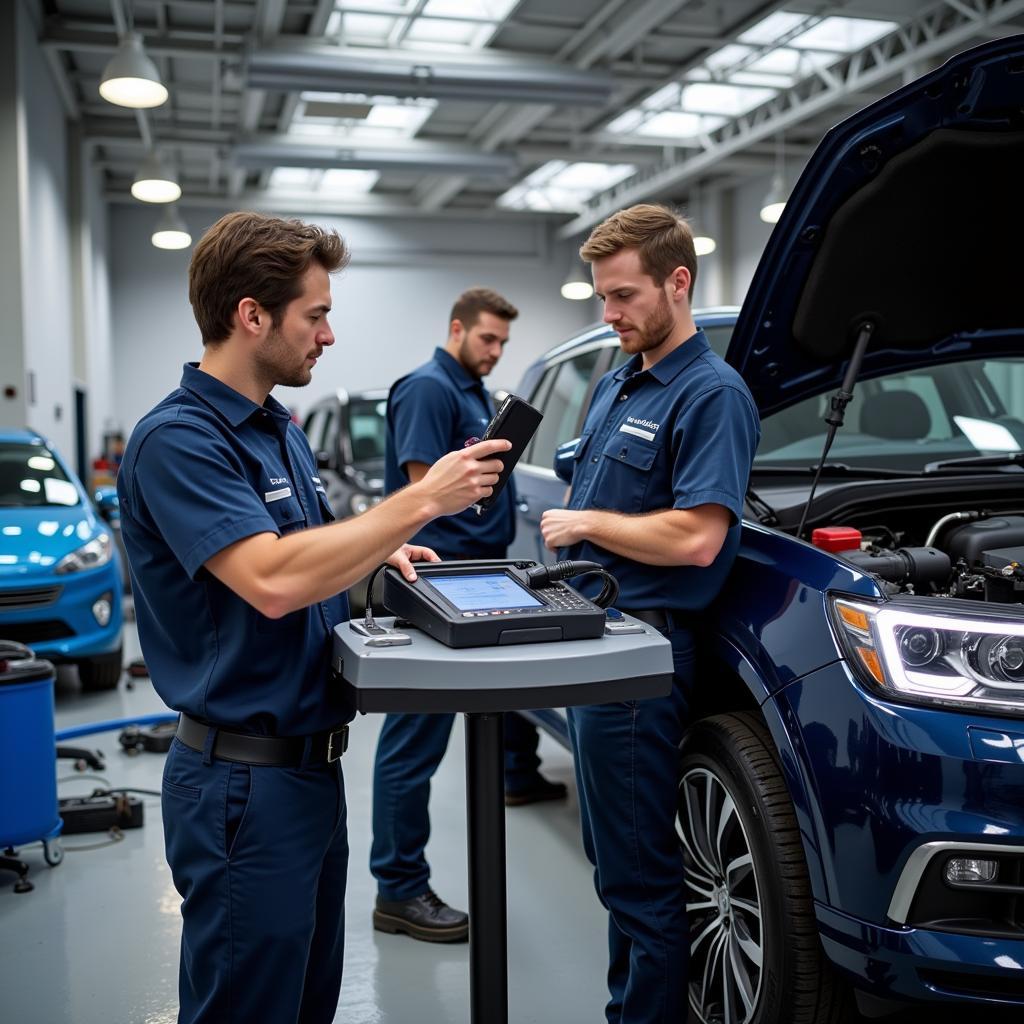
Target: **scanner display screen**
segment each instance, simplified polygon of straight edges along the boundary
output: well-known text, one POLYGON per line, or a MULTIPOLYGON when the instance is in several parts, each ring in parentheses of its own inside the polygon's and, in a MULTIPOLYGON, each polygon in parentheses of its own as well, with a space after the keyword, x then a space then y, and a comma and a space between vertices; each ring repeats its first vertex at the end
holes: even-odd
POLYGON ((504 573, 474 575, 430 576, 428 582, 434 587, 459 611, 475 611, 542 607, 544 603, 536 598, 524 587, 504 573))

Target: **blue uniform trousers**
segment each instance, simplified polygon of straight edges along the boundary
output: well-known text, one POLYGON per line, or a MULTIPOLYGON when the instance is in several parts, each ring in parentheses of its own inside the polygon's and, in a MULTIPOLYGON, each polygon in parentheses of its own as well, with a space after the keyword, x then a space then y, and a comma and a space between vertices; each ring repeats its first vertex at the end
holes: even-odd
MULTIPOLYGON (((373 840, 370 859, 371 870, 378 882, 379 895, 386 901, 405 901, 422 894, 428 890, 430 871, 424 853, 430 832, 429 810, 430 782, 446 752, 454 718, 454 714, 388 714, 381 731, 376 752, 373 791, 373 840)), ((508 791, 526 787, 535 777, 540 761, 536 753, 539 737, 535 726, 519 715, 505 715, 505 783, 508 791)))
POLYGON ((687 974, 689 942, 685 904, 683 851, 676 830, 680 743, 688 721, 689 696, 694 678, 694 639, 691 630, 676 628, 667 634, 672 644, 675 677, 672 694, 662 698, 569 709, 569 730, 574 752, 585 853, 595 868, 595 888, 609 915, 608 1024, 679 1024, 687 1019, 687 974))
POLYGON ((344 903, 348 857, 345 792, 339 763, 301 768, 252 766, 207 758, 174 739, 165 765, 162 799, 166 852, 175 886, 182 897, 183 924, 179 986, 181 1024, 329 1024, 335 1017, 342 976, 344 936, 344 903))

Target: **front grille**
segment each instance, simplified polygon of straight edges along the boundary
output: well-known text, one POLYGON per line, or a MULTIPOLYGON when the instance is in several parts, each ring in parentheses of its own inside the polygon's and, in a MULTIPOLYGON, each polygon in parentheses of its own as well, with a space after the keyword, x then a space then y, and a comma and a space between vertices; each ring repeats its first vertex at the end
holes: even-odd
POLYGON ((9 640, 30 645, 36 643, 73 637, 75 632, 63 620, 46 620, 37 622, 14 623, 0 624, 0 639, 9 640))
POLYGON ((8 590, 0 590, 0 609, 8 609, 12 610, 41 607, 54 603, 61 593, 63 588, 58 585, 54 586, 8 590))

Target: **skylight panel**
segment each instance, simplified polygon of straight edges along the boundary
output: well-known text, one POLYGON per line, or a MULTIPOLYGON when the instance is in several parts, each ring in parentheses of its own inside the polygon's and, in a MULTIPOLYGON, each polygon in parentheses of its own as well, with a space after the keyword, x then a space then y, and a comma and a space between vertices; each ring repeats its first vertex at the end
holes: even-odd
POLYGON ((661 88, 644 99, 641 103, 642 108, 648 110, 660 110, 678 104, 680 92, 680 84, 673 82, 661 88))
POLYGON ((776 90, 764 87, 742 86, 711 82, 703 83, 688 83, 682 90, 682 107, 686 112, 716 114, 737 117, 762 104, 776 94, 776 90))
POLYGON ((398 20, 393 16, 344 12, 338 34, 342 42, 361 42, 381 45, 386 43, 398 20))
POLYGON ((371 170, 343 169, 332 169, 324 172, 318 190, 320 194, 335 196, 357 193, 368 193, 379 180, 380 172, 371 170))
POLYGON ((308 168, 280 167, 272 171, 269 178, 269 188, 292 191, 299 190, 307 190, 311 188, 314 171, 308 168))
POLYGON ((726 122, 726 117, 714 115, 704 115, 681 111, 663 111, 652 116, 638 129, 637 134, 655 137, 689 139, 716 129, 726 122))
POLYGON ((397 130, 403 137, 412 137, 429 117, 436 105, 436 101, 425 101, 427 102, 395 104, 379 103, 374 106, 366 117, 367 127, 397 130))
POLYGON ((610 122, 607 126, 607 130, 611 132, 626 134, 636 131, 642 123, 644 119, 644 112, 636 108, 631 108, 622 113, 610 122))
POLYGON ((805 32, 788 41, 788 46, 804 49, 821 49, 845 54, 859 50, 888 35, 897 29, 897 23, 889 21, 832 16, 823 19, 805 32))
POLYGON ((764 19, 752 26, 738 37, 739 42, 760 46, 767 45, 773 43, 794 30, 802 23, 808 19, 808 15, 800 13, 781 11, 775 11, 764 19))
POLYGON ((410 42, 450 45, 462 48, 480 48, 488 43, 517 0, 428 0, 420 15, 414 20, 406 36, 410 42))
POLYGON ((606 164, 590 162, 568 163, 564 161, 550 161, 533 172, 498 198, 497 205, 511 209, 527 209, 536 211, 573 213, 581 211, 588 199, 633 175, 636 169, 632 164, 606 164))
POLYGON ((755 51, 752 47, 735 44, 725 46, 709 55, 704 61, 704 65, 708 68, 715 71, 735 66, 751 56, 755 51))

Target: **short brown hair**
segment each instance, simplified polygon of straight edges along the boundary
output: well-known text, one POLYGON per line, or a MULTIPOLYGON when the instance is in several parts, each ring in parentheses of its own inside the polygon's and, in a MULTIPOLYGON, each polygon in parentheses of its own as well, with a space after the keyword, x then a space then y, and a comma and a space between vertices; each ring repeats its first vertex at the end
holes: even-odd
POLYGON ((486 312, 508 321, 514 320, 518 315, 518 309, 496 291, 482 287, 474 287, 462 293, 455 302, 452 308, 449 321, 459 320, 468 332, 477 322, 482 312, 486 312))
POLYGON ((350 255, 339 233, 294 219, 282 219, 251 212, 235 212, 220 218, 203 236, 194 249, 189 268, 189 298, 204 344, 223 342, 231 335, 234 310, 243 298, 250 297, 268 311, 274 326, 279 326, 286 306, 301 294, 301 279, 315 260, 330 274, 341 269, 349 263, 350 255))
POLYGON ((669 207, 658 204, 639 204, 613 214, 594 229, 579 251, 580 258, 588 264, 628 248, 637 249, 643 271, 660 286, 679 265, 690 271, 691 281, 688 297, 692 299, 693 289, 697 274, 697 263, 692 232, 686 220, 669 207))

